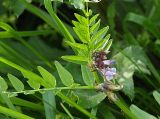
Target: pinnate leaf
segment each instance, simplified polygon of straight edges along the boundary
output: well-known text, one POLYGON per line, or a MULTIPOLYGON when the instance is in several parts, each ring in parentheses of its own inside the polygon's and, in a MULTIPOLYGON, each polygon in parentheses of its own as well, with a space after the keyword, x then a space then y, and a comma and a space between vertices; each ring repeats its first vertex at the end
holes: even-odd
POLYGON ((91 39, 93 43, 96 43, 103 39, 107 32, 109 28, 108 26, 106 27, 105 27, 98 31, 91 39))
POLYGON ((91 26, 94 22, 95 22, 99 15, 100 14, 98 14, 94 15, 89 21, 91 26))
POLYGON ((11 74, 8 74, 8 77, 11 83, 17 92, 18 91, 23 91, 24 89, 24 85, 23 84, 18 78, 11 74))
POLYGON ((70 62, 78 64, 87 64, 88 62, 88 58, 84 56, 62 56, 62 60, 63 59, 70 62))
POLYGON ((70 72, 63 67, 58 61, 55 61, 55 65, 57 69, 57 70, 62 82, 65 86, 69 86, 73 85, 74 81, 72 76, 70 72))
POLYGON ((38 67, 37 66, 38 70, 47 84, 50 86, 48 87, 52 87, 52 88, 56 86, 56 80, 54 76, 45 69, 43 67, 39 66, 38 67))
POLYGON ((93 75, 89 69, 86 65, 81 65, 81 69, 84 83, 89 86, 93 86, 94 84, 94 80, 95 82, 93 75))
POLYGON ((0 92, 5 91, 8 89, 8 86, 4 79, 0 76, 0 92))
POLYGON ((31 88, 32 87, 34 89, 39 89, 40 87, 40 83, 34 80, 28 80, 27 82, 31 88))

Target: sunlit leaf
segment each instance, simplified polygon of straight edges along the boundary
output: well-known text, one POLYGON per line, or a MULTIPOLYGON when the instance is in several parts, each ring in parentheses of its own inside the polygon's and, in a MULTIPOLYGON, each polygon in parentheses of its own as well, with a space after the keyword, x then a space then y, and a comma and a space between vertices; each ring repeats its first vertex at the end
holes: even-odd
MULTIPOLYGON (((84 33, 87 31, 83 31, 79 30, 75 27, 73 27, 73 29, 79 38, 83 43, 87 43, 86 36, 84 36, 84 33)), ((87 37, 87 39, 88 39, 88 38, 87 37)))
POLYGON ((37 67, 43 78, 48 85, 48 86, 53 88, 54 87, 56 86, 56 80, 54 76, 45 69, 43 67, 39 66, 37 67))
POLYGON ((13 86, 17 91, 21 91, 24 90, 24 85, 23 84, 18 78, 11 74, 8 74, 8 77, 13 86))
POLYGON ((104 50, 106 51, 110 51, 109 50, 112 44, 112 39, 110 39, 107 44, 108 45, 104 46, 104 50))
POLYGON ((62 60, 63 59, 70 62, 78 64, 87 64, 88 60, 88 58, 84 56, 62 56, 62 60))
POLYGON ((88 25, 88 21, 86 17, 85 19, 85 17, 80 15, 76 13, 74 14, 78 21, 83 25, 88 25))
POLYGON ((95 22, 99 15, 100 14, 97 14, 93 16, 89 21, 90 25, 91 25, 95 22))
POLYGON ((0 76, 0 92, 5 91, 8 89, 8 86, 4 79, 0 76))
POLYGON ((87 45, 78 43, 74 43, 67 41, 66 42, 67 44, 76 49, 83 50, 87 52, 88 48, 87 50, 87 45))
POLYGON ((107 35, 107 36, 96 44, 95 49, 99 49, 103 50, 108 49, 105 47, 109 46, 108 47, 112 45, 107 46, 109 45, 107 44, 110 44, 109 38, 110 40, 110 34, 107 35))
POLYGON ((103 39, 107 32, 109 28, 108 26, 106 27, 105 27, 100 30, 94 35, 93 36, 91 39, 93 43, 97 43, 98 42, 102 39, 103 39))
POLYGON ((32 80, 28 80, 27 82, 31 88, 32 87, 34 89, 39 89, 40 87, 40 83, 36 82, 38 81, 32 80))
POLYGON ((98 30, 100 26, 100 21, 102 20, 98 20, 90 29, 90 34, 91 34, 95 35, 98 30))

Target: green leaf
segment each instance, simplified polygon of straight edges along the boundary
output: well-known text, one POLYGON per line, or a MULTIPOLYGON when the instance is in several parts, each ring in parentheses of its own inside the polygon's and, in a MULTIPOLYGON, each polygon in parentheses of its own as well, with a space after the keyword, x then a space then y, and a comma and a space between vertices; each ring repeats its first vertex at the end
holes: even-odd
POLYGON ((16 111, 12 109, 7 108, 0 105, 0 110, 2 114, 9 116, 9 117, 6 118, 13 117, 11 118, 22 119, 34 119, 34 118, 26 115, 20 112, 16 111))
MULTIPOLYGON (((88 51, 87 46, 88 45, 77 43, 73 43, 71 42, 67 41, 65 42, 73 48, 76 49, 83 50, 87 52, 88 51)), ((77 50, 77 51, 78 51, 79 50, 77 50)))
MULTIPOLYGON (((142 72, 145 70, 142 70, 147 63, 147 61, 141 47, 137 46, 132 46, 128 47, 123 50, 112 58, 115 59, 117 67, 118 72, 119 70, 119 75, 117 80, 119 83, 123 85, 123 89, 122 90, 126 95, 130 97, 131 101, 133 99, 134 95, 134 90, 133 75, 136 70, 140 71, 141 73, 145 73, 147 72, 145 71, 146 72, 142 72), (139 62, 143 63, 145 65, 142 67, 141 66, 143 65, 139 65, 139 62)), ((147 70, 149 70, 146 67, 145 68, 147 70)))
POLYGON ((0 76, 0 92, 5 91, 8 89, 8 86, 4 79, 0 76))
POLYGON ((71 46, 75 51, 76 49, 78 53, 76 54, 84 56, 88 56, 89 51, 88 50, 87 45, 83 44, 77 43, 66 42, 67 44, 71 46))
MULTIPOLYGON (((108 46, 108 44, 110 44, 110 40, 109 42, 110 36, 110 34, 108 34, 105 38, 98 42, 95 47, 95 51, 97 49, 103 50, 107 48, 106 47, 108 46)), ((110 47, 111 45, 109 45, 110 47)))
POLYGON ((158 103, 160 106, 160 92, 159 94, 156 90, 155 92, 154 90, 153 95, 155 99, 158 103))
POLYGON ((25 8, 26 7, 17 0, 14 0, 14 4, 13 9, 14 13, 18 18, 19 16, 20 15, 21 15, 25 8))
POLYGON ((90 70, 89 69, 86 65, 81 65, 81 69, 84 83, 89 86, 93 86, 95 81, 94 77, 90 70))
POLYGON ((80 24, 80 23, 76 21, 72 21, 72 23, 73 23, 75 27, 73 27, 73 29, 79 38, 83 43, 86 43, 90 41, 90 37, 88 29, 88 27, 83 25, 84 24, 80 24))
POLYGON ((77 19, 82 25, 86 25, 87 26, 88 25, 88 21, 86 17, 85 19, 85 17, 80 15, 76 13, 74 14, 77 19))
POLYGON ((108 26, 106 27, 105 27, 100 30, 91 38, 93 45, 103 39, 103 38, 106 34, 109 28, 108 26))
POLYGON ((152 33, 152 34, 158 38, 160 38, 160 36, 159 32, 160 32, 158 28, 154 23, 152 23, 154 22, 149 19, 141 15, 140 15, 133 13, 128 13, 125 19, 125 21, 128 21, 133 22, 142 26, 152 33))
POLYGON ((78 105, 79 105, 83 107, 84 108, 89 108, 87 109, 92 108, 94 107, 100 103, 101 103, 101 101, 105 99, 106 95, 105 93, 97 92, 89 90, 79 90, 74 93, 79 97, 78 103, 77 101, 78 105))
POLYGON ((109 51, 110 48, 112 44, 112 41, 114 40, 110 39, 107 44, 104 48, 105 51, 109 51))
POLYGON ((98 20, 90 29, 90 34, 95 34, 98 30, 100 26, 100 21, 102 20, 98 20))
POLYGON ((65 86, 69 86, 73 85, 74 81, 72 76, 70 72, 65 69, 58 61, 55 61, 55 65, 57 69, 57 70, 62 82, 65 86))
POLYGON ((56 107, 55 96, 53 92, 54 91, 47 91, 42 95, 43 99, 44 106, 46 119, 55 119, 56 117, 56 112, 55 114, 56 107))
POLYGON ((73 29, 79 38, 83 43, 87 43, 87 40, 86 42, 84 35, 83 37, 83 33, 86 31, 84 31, 82 34, 80 30, 79 30, 75 27, 73 27, 73 29))
POLYGON ((67 61, 78 64, 87 64, 88 62, 88 58, 84 56, 62 56, 61 58, 67 61))
POLYGON ((24 86, 22 82, 16 77, 11 74, 8 74, 8 77, 11 83, 15 89, 15 90, 19 92, 24 90, 24 86))
POLYGON ((26 78, 30 80, 33 80, 38 83, 43 85, 44 87, 48 85, 44 82, 43 78, 42 78, 38 75, 28 70, 27 70, 20 66, 4 58, 0 57, 0 62, 1 62, 10 66, 18 70, 23 74, 24 78, 26 78))
POLYGON ((158 119, 156 117, 142 110, 136 106, 134 105, 132 105, 131 104, 130 109, 133 114, 135 114, 135 116, 139 119, 158 119))
POLYGON ((72 5, 77 9, 84 9, 84 7, 83 0, 69 0, 72 5))
POLYGON ((38 67, 37 66, 38 70, 47 84, 48 84, 49 87, 54 88, 56 85, 56 80, 54 76, 45 69, 43 67, 39 66, 38 67))
POLYGON ((39 89, 40 87, 40 83, 36 82, 38 81, 32 80, 31 79, 27 81, 27 82, 31 88, 32 87, 34 89, 39 89))
POLYGON ((112 2, 109 6, 108 5, 107 12, 108 21, 110 28, 110 32, 111 30, 112 37, 115 37, 116 32, 115 27, 116 27, 115 22, 116 24, 115 19, 117 18, 115 18, 117 13, 116 8, 116 4, 115 3, 117 2, 113 1, 112 2))
POLYGON ((94 24, 99 15, 100 14, 97 14, 93 16, 89 21, 90 25, 94 24))

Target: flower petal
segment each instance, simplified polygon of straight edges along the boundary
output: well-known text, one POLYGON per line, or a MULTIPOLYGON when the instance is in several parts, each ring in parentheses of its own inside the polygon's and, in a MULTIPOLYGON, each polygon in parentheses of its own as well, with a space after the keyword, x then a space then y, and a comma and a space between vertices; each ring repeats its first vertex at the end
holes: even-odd
POLYGON ((115 61, 113 60, 106 60, 104 61, 103 61, 105 65, 111 65, 115 64, 115 61))

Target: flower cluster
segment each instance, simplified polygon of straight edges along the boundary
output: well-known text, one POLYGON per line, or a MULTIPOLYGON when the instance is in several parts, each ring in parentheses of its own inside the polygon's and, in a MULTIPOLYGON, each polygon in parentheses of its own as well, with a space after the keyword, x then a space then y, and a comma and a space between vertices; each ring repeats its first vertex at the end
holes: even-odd
POLYGON ((114 77, 116 74, 116 68, 112 68, 113 64, 115 64, 115 61, 113 60, 107 60, 107 54, 110 52, 108 51, 109 52, 99 51, 101 52, 97 52, 93 53, 93 58, 95 67, 100 71, 105 78, 105 79, 109 81, 114 78, 114 77))
POLYGON ((116 73, 116 68, 113 67, 113 64, 115 64, 115 61, 113 60, 107 60, 107 55, 109 52, 110 51, 104 52, 105 51, 102 51, 98 52, 94 52, 93 55, 94 66, 97 70, 101 72, 104 78, 105 79, 103 83, 98 85, 97 88, 98 90, 106 93, 108 97, 109 100, 113 101, 117 101, 118 100, 118 96, 117 98, 115 91, 118 91, 122 89, 123 87, 123 85, 116 84, 110 81, 111 80, 115 77, 116 73))

